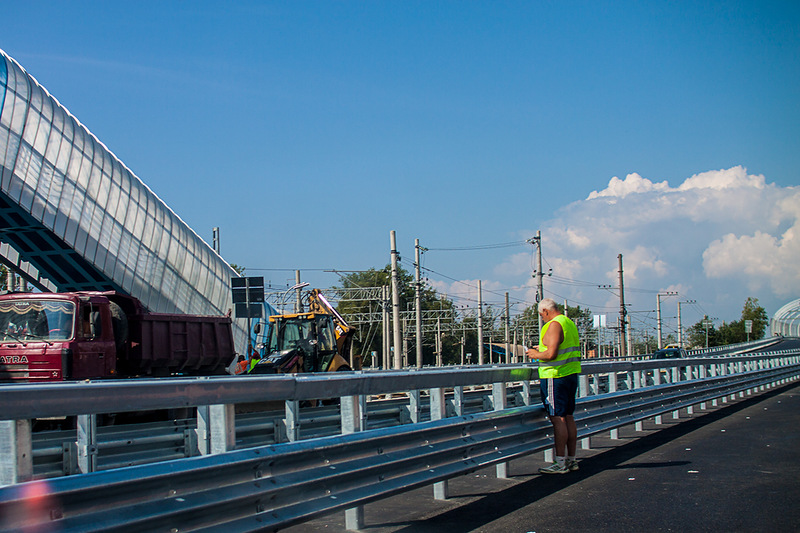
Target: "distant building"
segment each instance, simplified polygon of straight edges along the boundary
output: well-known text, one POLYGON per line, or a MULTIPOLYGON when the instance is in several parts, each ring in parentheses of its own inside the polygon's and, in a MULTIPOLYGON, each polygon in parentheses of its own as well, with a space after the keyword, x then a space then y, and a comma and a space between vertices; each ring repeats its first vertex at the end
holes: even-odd
POLYGON ((778 335, 800 337, 800 298, 785 305, 777 311, 770 321, 770 328, 773 335, 778 335))

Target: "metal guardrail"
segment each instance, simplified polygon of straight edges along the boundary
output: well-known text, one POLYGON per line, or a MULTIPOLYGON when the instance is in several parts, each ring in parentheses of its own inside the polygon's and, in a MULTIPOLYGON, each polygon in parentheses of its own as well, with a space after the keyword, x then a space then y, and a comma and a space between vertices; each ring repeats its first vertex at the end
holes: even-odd
MULTIPOLYGON (((272 378, 184 380, 180 383, 88 383, 34 388, 43 405, 31 405, 32 390, 23 386, 4 387, 0 394, 4 418, 12 418, 11 424, 45 414, 85 414, 128 407, 132 409, 214 405, 198 433, 209 432, 207 452, 231 444, 230 439, 214 437, 214 433, 230 438, 232 404, 257 399, 287 399, 286 417, 287 435, 292 437, 297 421, 295 403, 302 399, 341 396, 341 435, 295 441, 178 460, 0 487, 0 529, 22 531, 46 527, 85 531, 172 529, 179 531, 221 529, 228 531, 273 530, 339 509, 347 509, 348 527, 359 527, 363 504, 433 482, 436 497, 446 497, 446 479, 494 464, 502 477, 508 460, 551 447, 550 425, 531 401, 530 380, 536 377, 534 368, 523 366, 505 367, 403 372, 354 373, 342 376, 276 376, 272 378), (366 430, 365 396, 408 391, 411 416, 420 414, 418 390, 427 390, 430 421, 366 430), (464 387, 488 384, 493 411, 463 414, 464 387), (508 407, 508 398, 522 398, 522 406, 508 407), (508 383, 516 383, 522 392, 509 395, 508 383), (109 402, 86 401, 94 392, 109 402), (448 402, 455 416, 446 417, 448 402)), ((795 379, 800 373, 800 353, 793 351, 736 357, 612 363, 585 363, 576 418, 581 438, 691 406, 795 379)))

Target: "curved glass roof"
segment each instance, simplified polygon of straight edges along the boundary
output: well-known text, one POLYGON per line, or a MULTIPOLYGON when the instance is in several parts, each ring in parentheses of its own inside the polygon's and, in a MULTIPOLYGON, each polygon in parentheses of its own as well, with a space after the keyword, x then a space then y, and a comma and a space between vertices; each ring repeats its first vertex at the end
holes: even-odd
MULTIPOLYGON (((152 312, 222 315, 232 307, 230 281, 237 273, 141 180, 16 62, 0 50, 0 242, 0 259, 22 270, 32 282, 42 290, 74 291, 79 290, 116 290, 136 297, 152 312)), ((244 327, 234 325, 239 338, 244 338, 244 327)))
POLYGON ((785 305, 778 310, 772 318, 770 324, 772 335, 778 335, 800 337, 800 298, 785 305))

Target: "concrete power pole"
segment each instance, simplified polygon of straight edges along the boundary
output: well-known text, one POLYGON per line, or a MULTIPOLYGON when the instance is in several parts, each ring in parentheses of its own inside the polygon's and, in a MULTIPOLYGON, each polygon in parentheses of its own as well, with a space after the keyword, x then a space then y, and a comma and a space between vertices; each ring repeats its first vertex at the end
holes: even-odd
POLYGON ((295 270, 295 276, 296 280, 295 282, 297 287, 296 292, 296 296, 295 313, 303 313, 302 298, 302 292, 301 281, 300 270, 295 270))
MULTIPOLYGON (((543 276, 544 276, 542 264, 541 235, 541 231, 537 230, 537 234, 533 239, 537 246, 537 270, 536 274, 537 280, 537 295, 536 302, 537 304, 544 298, 543 285, 543 276)), ((543 325, 541 315, 538 314, 538 308, 537 306, 538 327, 540 333, 543 325)))
POLYGON ((625 305, 624 296, 623 269, 623 258, 622 254, 618 254, 619 272, 619 281, 620 303, 620 348, 621 356, 624 357, 628 356, 629 347, 627 345, 626 331, 627 327, 627 313, 625 305))
POLYGON ((481 280, 478 280, 478 299, 479 303, 478 316, 478 364, 483 366, 484 362, 484 355, 483 338, 484 334, 483 327, 483 314, 482 293, 482 289, 481 280))
POLYGON ((422 357, 423 353, 422 346, 422 340, 421 307, 422 299, 421 276, 421 263, 420 259, 421 253, 421 248, 419 244, 419 239, 415 239, 415 281, 416 289, 415 298, 416 302, 415 306, 416 330, 416 368, 422 368, 422 357))
POLYGON ((391 351, 389 320, 389 286, 381 286, 382 318, 382 339, 383 343, 382 364, 382 369, 387 369, 391 367, 391 351))
POLYGON ((510 321, 509 313, 510 309, 509 300, 509 294, 507 291, 505 294, 505 318, 504 325, 505 333, 504 331, 505 353, 506 354, 505 361, 506 365, 511 363, 510 350, 510 337, 509 333, 510 321))
POLYGON ((660 292, 657 296, 657 349, 659 350, 663 348, 662 331, 661 306, 661 298, 662 294, 660 292))
POLYGON ((393 334, 394 358, 393 369, 402 369, 402 339, 400 319, 400 299, 399 294, 398 263, 396 243, 396 234, 393 229, 390 233, 391 259, 392 306, 393 334))

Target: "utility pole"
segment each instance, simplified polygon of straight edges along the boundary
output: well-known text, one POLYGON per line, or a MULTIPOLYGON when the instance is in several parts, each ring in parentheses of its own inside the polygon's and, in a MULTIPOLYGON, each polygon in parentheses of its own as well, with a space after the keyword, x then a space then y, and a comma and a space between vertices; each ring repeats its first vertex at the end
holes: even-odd
POLYGON ((657 336, 658 334, 657 345, 659 350, 663 348, 662 326, 661 309, 661 296, 673 296, 679 293, 672 291, 657 294, 657 336))
POLYGON ((381 289, 382 315, 382 338, 383 342, 382 365, 382 369, 389 369, 391 366, 391 359, 389 319, 389 286, 383 285, 381 289))
POLYGON ((507 291, 505 294, 505 322, 504 320, 505 334, 504 338, 505 344, 505 363, 509 364, 511 363, 510 352, 510 340, 509 329, 510 323, 509 312, 510 308, 509 303, 509 294, 507 291))
POLYGON ((482 289, 481 280, 478 280, 478 299, 479 303, 478 316, 478 362, 479 366, 484 364, 483 332, 483 312, 482 293, 482 289))
POLYGON ((421 303, 422 305, 421 270, 421 251, 425 249, 419 246, 419 239, 415 239, 415 280, 416 290, 415 297, 416 303, 415 307, 416 329, 416 368, 422 368, 422 357, 423 353, 422 344, 421 303))
POLYGON ((394 230, 391 230, 390 235, 391 257, 392 306, 394 359, 393 369, 402 369, 402 339, 400 319, 400 300, 399 293, 398 264, 398 255, 396 245, 396 234, 394 230))
MULTIPOLYGON (((544 297, 543 288, 543 277, 541 243, 541 231, 537 230, 536 236, 528 240, 527 242, 537 245, 537 269, 533 276, 537 278, 537 288, 536 303, 538 304, 544 297)), ((538 325, 540 332, 542 328, 542 319, 540 315, 538 315, 538 305, 537 305, 538 325)))
POLYGON ((621 253, 618 256, 619 269, 620 313, 620 346, 621 356, 625 357, 629 355, 628 350, 626 334, 627 317, 627 313, 625 305, 624 296, 623 267, 623 257, 621 253))
POLYGON ((297 287, 296 290, 296 296, 295 313, 303 313, 302 301, 301 296, 302 298, 302 286, 300 278, 300 270, 295 270, 295 283, 297 287))
POLYGON ((691 303, 696 303, 696 300, 688 300, 683 302, 679 301, 677 305, 678 313, 677 317, 678 319, 678 343, 681 348, 683 348, 683 336, 682 323, 681 304, 684 303, 693 304, 691 303))

